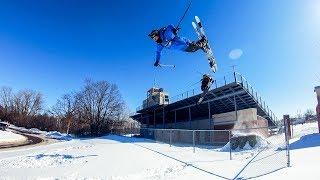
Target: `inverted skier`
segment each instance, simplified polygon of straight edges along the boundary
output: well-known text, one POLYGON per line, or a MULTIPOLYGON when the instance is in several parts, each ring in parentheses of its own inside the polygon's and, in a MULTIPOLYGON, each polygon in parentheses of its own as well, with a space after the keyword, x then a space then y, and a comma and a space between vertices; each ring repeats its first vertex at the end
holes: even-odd
POLYGON ((164 27, 158 30, 152 30, 152 31, 149 35, 149 37, 153 39, 156 43, 156 49, 157 47, 156 53, 156 57, 154 65, 157 67, 162 65, 160 63, 161 53, 163 49, 164 48, 178 50, 186 52, 195 52, 200 49, 204 50, 204 48, 207 44, 207 42, 208 42, 206 38, 203 38, 197 41, 191 41, 187 38, 178 36, 178 29, 176 29, 173 25, 169 25, 166 27, 164 27))
POLYGON ((205 91, 209 90, 211 85, 213 81, 213 78, 208 74, 203 74, 203 76, 201 80, 201 90, 204 91, 205 91))

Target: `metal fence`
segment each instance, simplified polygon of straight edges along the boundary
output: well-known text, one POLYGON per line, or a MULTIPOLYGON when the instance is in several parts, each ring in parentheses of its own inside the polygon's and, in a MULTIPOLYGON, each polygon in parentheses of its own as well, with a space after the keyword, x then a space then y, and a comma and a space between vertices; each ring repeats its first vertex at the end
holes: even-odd
MULTIPOLYGON (((240 169, 233 179, 241 178, 248 179, 264 175, 286 167, 289 165, 289 150, 285 134, 283 127, 262 127, 258 128, 225 130, 198 130, 176 129, 161 129, 145 128, 129 130, 131 129, 123 130, 122 134, 126 133, 136 137, 145 138, 153 141, 150 142, 158 142, 158 144, 151 144, 149 143, 148 148, 159 152, 164 151, 173 155, 179 154, 179 151, 188 151, 192 154, 203 153, 203 150, 219 152, 217 154, 223 154, 224 160, 233 160, 230 162, 240 163, 240 169), (167 149, 161 149, 161 143, 164 143, 170 146, 171 152, 167 149)), ((201 161, 205 161, 212 160, 213 156, 205 156, 201 161)))
POLYGON ((229 142, 230 132, 232 131, 226 130, 198 130, 176 129, 158 129, 144 128, 140 130, 140 137, 142 137, 153 140, 159 142, 167 143, 171 145, 186 146, 186 147, 191 146, 193 147, 193 152, 195 152, 195 148, 197 147, 206 148, 214 148, 221 147, 225 145, 229 142))
POLYGON ((234 179, 240 178, 247 179, 258 177, 279 170, 283 168, 288 167, 289 163, 289 148, 286 140, 286 136, 285 132, 281 131, 284 127, 276 127, 270 128, 261 128, 241 129, 233 130, 232 133, 231 143, 232 159, 241 161, 247 158, 247 162, 235 177, 234 179))

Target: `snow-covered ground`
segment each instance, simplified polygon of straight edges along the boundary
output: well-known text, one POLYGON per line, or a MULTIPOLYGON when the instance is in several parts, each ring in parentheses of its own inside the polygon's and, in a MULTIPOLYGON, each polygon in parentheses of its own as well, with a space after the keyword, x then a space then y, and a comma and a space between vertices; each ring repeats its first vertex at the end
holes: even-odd
POLYGON ((0 151, 0 179, 35 179, 46 178, 53 179, 57 178, 62 179, 141 179, 225 179, 257 177, 261 179, 319 179, 320 177, 317 173, 317 165, 320 161, 320 134, 311 134, 317 132, 313 122, 312 124, 305 124, 297 128, 304 134, 301 138, 298 136, 290 141, 292 150, 290 151, 291 163, 291 167, 286 169, 286 155, 285 151, 272 145, 282 143, 283 136, 279 135, 266 139, 270 144, 268 148, 264 147, 233 152, 231 161, 229 152, 221 149, 212 149, 196 148, 196 152, 192 153, 194 148, 180 145, 171 147, 167 144, 155 142, 147 139, 126 137, 112 135, 91 139, 73 139, 69 141, 61 141, 57 143, 22 149, 6 151, 0 151))
POLYGON ((0 130, 0 145, 7 144, 12 144, 26 141, 27 139, 27 138, 21 135, 13 133, 14 132, 0 130))

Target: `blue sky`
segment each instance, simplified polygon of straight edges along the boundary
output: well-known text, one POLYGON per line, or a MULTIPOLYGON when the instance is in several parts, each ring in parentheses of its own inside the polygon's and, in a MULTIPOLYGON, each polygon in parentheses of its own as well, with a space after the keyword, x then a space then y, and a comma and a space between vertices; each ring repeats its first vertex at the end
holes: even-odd
MULTIPOLYGON (((164 51, 162 58, 163 63, 178 65, 175 69, 158 69, 153 67, 155 45, 147 36, 152 29, 170 24, 176 24, 183 13, 188 1, 179 0, 175 1, 165 0, 160 1, 142 0, 133 1, 125 0, 109 1, 61 0, 40 0, 20 1, 0 1, 0 86, 9 86, 15 90, 26 89, 33 89, 43 93, 48 107, 54 104, 58 98, 64 94, 78 89, 83 85, 84 79, 105 80, 117 84, 125 101, 133 112, 146 96, 146 91, 152 86, 156 77, 157 83, 173 96, 191 88, 191 84, 198 81, 200 77, 198 72, 208 72, 208 65, 201 52, 190 54, 174 51, 164 51)), ((219 69, 215 77, 220 78, 231 73, 232 67, 235 63, 237 71, 244 75, 258 91, 279 118, 285 113, 294 114, 299 110, 304 111, 308 108, 315 109, 316 99, 313 91, 314 85, 320 85, 320 2, 315 0, 300 1, 296 0, 269 1, 257 0, 238 1, 234 0, 208 1, 194 1, 182 24, 180 34, 191 39, 197 39, 190 23, 196 14, 201 18, 205 27, 216 57, 219 69), (241 49, 243 53, 239 59, 229 59, 229 54, 232 49, 241 49)))

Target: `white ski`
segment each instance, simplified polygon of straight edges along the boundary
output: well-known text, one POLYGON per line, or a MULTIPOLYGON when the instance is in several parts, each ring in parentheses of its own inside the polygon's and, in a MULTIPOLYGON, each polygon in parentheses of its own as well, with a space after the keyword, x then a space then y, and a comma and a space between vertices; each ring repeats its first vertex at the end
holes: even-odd
MULTIPOLYGON (((214 73, 217 71, 217 65, 211 48, 210 47, 209 43, 209 41, 204 49, 205 52, 211 69, 214 73)), ((197 34, 199 39, 205 38, 208 41, 208 38, 207 38, 205 34, 204 29, 198 16, 195 16, 196 23, 194 22, 192 22, 192 25, 194 29, 197 34)))
POLYGON ((168 67, 175 68, 176 66, 175 65, 167 64, 159 64, 159 67, 168 67))

